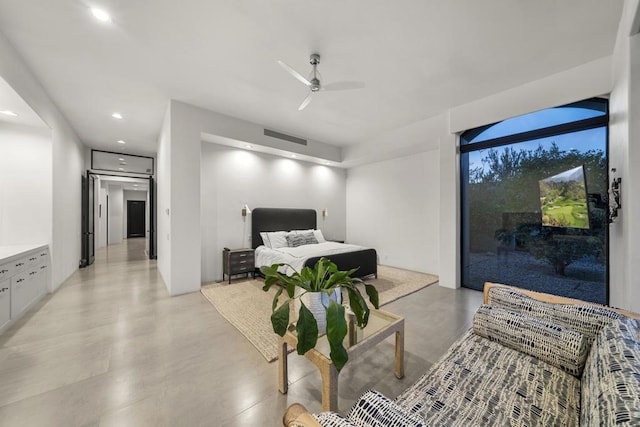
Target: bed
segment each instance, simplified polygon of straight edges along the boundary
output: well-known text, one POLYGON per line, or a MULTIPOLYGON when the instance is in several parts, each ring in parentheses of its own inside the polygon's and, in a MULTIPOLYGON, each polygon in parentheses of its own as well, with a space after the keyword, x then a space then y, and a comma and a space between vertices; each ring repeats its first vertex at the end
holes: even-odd
MULTIPOLYGON (((313 266, 324 255, 337 265, 340 270, 358 269, 354 275, 358 277, 377 276, 377 254, 375 249, 333 242, 323 242, 318 244, 306 245, 299 248, 282 248, 282 252, 293 256, 285 259, 296 269, 306 266, 313 266)), ((317 226, 317 215, 314 209, 266 208, 255 208, 252 212, 252 246, 256 251, 256 267, 258 274, 260 266, 286 261, 274 258, 277 254, 271 252, 267 253, 261 234, 267 232, 299 230, 315 230, 317 226)))

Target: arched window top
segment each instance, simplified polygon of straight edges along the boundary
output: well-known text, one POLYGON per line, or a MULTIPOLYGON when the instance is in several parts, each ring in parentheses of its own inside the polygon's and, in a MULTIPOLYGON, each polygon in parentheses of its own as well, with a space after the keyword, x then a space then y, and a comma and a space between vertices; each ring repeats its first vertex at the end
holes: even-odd
POLYGON ((607 104, 605 100, 597 99, 592 99, 562 106, 546 109, 505 120, 500 122, 470 130, 463 133, 461 137, 461 145, 483 142, 499 138, 557 126, 603 116, 607 115, 607 104))

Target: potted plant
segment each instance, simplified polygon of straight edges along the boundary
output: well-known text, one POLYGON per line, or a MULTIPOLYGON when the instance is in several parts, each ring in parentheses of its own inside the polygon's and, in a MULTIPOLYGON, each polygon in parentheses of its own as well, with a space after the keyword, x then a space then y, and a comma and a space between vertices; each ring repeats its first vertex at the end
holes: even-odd
POLYGON ((345 271, 340 271, 334 263, 323 257, 317 262, 313 268, 305 267, 299 272, 287 264, 277 264, 262 267, 261 271, 265 277, 264 291, 268 291, 274 284, 281 286, 273 298, 271 321, 274 332, 283 337, 290 323, 289 316, 291 302, 296 299, 300 299, 299 315, 295 326, 298 341, 296 350, 300 356, 315 347, 319 334, 318 323, 312 312, 305 304, 301 296, 307 293, 318 293, 323 294, 328 297, 318 299, 328 301, 323 304, 326 318, 326 334, 330 347, 330 358, 339 372, 348 360, 348 354, 343 345, 343 341, 347 333, 347 322, 345 316, 345 307, 330 297, 336 290, 342 288, 346 289, 349 299, 350 308, 354 313, 357 326, 362 328, 367 325, 369 316, 369 309, 356 284, 363 284, 370 301, 375 308, 379 307, 378 293, 375 287, 357 278, 351 276, 357 269, 345 271), (286 266, 295 271, 290 277, 278 271, 281 266, 286 266), (278 308, 278 300, 285 290, 288 297, 278 308))

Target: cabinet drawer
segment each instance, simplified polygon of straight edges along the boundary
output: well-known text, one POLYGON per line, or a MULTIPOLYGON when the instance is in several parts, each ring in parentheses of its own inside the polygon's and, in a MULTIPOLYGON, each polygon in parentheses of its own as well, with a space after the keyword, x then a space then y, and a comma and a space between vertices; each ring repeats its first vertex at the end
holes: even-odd
POLYGON ((242 260, 246 260, 250 259, 253 260, 254 256, 254 252, 233 252, 229 254, 230 261, 232 262, 242 260))
POLYGON ((1 281, 10 277, 14 274, 14 263, 6 263, 1 265, 0 266, 0 281, 1 281))
POLYGON ((14 273, 19 273, 23 271, 28 268, 30 264, 29 259, 29 257, 26 257, 13 261, 13 267, 14 273))
POLYGON ((251 265, 244 265, 233 267, 233 265, 230 271, 231 274, 237 274, 247 272, 252 272, 254 268, 252 263, 251 265))
POLYGON ((34 266, 40 263, 41 261, 41 259, 39 255, 39 252, 35 252, 30 254, 29 254, 27 258, 27 263, 29 267, 34 266))
POLYGON ((10 313, 11 303, 10 283, 9 279, 4 281, 0 281, 0 329, 9 322, 11 318, 11 311, 10 313))
POLYGON ((254 263, 254 258, 252 254, 251 256, 239 257, 237 257, 231 256, 229 260, 230 265, 236 265, 250 263, 254 263))

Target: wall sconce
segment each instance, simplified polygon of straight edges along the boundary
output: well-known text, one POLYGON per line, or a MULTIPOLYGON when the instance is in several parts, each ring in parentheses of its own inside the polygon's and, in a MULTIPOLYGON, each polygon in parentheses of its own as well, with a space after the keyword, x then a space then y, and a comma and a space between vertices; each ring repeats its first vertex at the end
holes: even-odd
POLYGON ((251 211, 247 204, 244 204, 241 211, 242 216, 245 217, 249 214, 251 214, 251 211))
POLYGON ((327 207, 322 210, 322 214, 323 220, 327 217, 329 216, 327 207))
MULTIPOLYGON (((621 196, 621 178, 619 177, 617 178, 613 178, 611 184, 609 192, 609 223, 613 223, 618 216, 618 212, 621 208, 621 204, 620 200, 621 196)), ((614 173, 616 172, 616 168, 612 168, 610 172, 614 173)))

